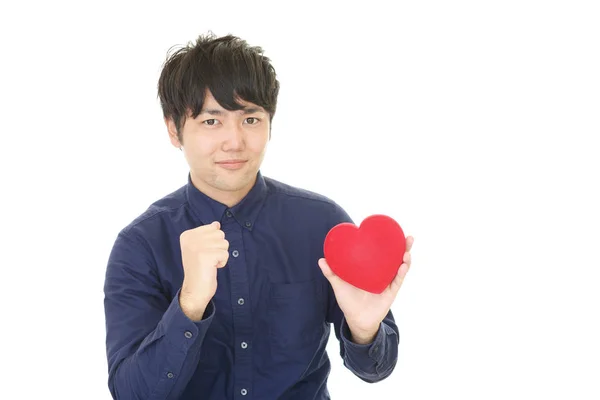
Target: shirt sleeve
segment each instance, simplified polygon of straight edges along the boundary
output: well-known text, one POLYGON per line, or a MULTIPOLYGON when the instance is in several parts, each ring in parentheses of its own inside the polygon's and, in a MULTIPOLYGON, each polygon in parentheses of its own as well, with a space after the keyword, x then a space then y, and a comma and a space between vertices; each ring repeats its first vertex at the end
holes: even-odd
POLYGON ((336 303, 334 292, 330 289, 329 300, 330 298, 328 321, 333 323, 336 336, 340 344, 340 355, 345 366, 359 378, 370 383, 381 381, 391 375, 397 363, 399 343, 399 331, 394 319, 391 309, 380 325, 379 329, 373 341, 368 344, 356 344, 351 339, 351 334, 342 311, 336 303))
POLYGON ((202 320, 198 322, 191 321, 181 310, 179 302, 179 292, 170 300, 163 291, 155 269, 155 263, 147 246, 142 241, 121 232, 116 239, 108 261, 104 287, 104 303, 106 326, 106 344, 109 376, 108 385, 113 398, 121 400, 136 399, 151 399, 158 400, 177 399, 186 387, 194 372, 200 359, 203 340, 214 316, 215 310, 212 300, 208 305, 202 320))
POLYGON ((393 372, 398 358, 398 352, 399 338, 396 325, 393 321, 393 317, 390 310, 385 320, 381 324, 375 338, 372 343, 363 345, 352 342, 350 331, 343 316, 340 329, 341 343, 343 343, 343 357, 345 366, 362 379, 371 383, 385 379, 393 372))

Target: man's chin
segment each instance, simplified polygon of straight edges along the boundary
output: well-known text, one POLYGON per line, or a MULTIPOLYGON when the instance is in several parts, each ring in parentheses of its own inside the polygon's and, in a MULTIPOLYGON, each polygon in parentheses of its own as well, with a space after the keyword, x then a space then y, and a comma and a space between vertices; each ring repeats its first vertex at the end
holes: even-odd
POLYGON ((219 183, 220 190, 235 192, 244 190, 248 188, 253 185, 254 181, 254 177, 250 177, 244 176, 243 178, 233 179, 221 179, 219 183))

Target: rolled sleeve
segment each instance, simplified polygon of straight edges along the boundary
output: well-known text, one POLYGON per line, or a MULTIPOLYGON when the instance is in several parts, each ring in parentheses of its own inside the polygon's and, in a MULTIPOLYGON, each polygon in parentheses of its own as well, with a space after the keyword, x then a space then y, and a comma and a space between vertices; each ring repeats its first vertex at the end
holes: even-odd
POLYGON ((363 380, 371 383, 379 381, 390 375, 396 364, 398 356, 398 346, 399 342, 397 332, 385 322, 382 322, 374 339, 370 344, 358 344, 353 342, 351 338, 351 333, 345 318, 342 318, 340 337, 343 344, 344 352, 344 365, 363 380))

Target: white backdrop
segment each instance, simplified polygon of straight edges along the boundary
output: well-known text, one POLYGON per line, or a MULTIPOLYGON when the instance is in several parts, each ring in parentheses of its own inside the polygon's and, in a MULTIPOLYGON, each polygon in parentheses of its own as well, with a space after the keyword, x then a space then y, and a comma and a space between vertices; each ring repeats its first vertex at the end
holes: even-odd
POLYGON ((219 34, 234 33, 263 48, 275 65, 282 87, 271 141, 262 173, 333 198, 358 222, 374 212, 394 216, 415 240, 412 268, 393 307, 401 333, 400 358, 392 377, 371 386, 352 376, 341 364, 334 336, 329 347, 333 365, 329 386, 333 398, 464 399, 600 398, 600 347, 598 271, 599 176, 600 90, 600 16, 592 1, 455 1, 383 2, 255 2, 109 2, 3 2, 0 7, 2 143, 0 147, 2 308, 0 399, 109 399, 104 343, 103 282, 107 258, 116 234, 152 202, 186 183, 187 169, 182 154, 170 145, 156 96, 156 82, 167 51, 209 30, 219 34))

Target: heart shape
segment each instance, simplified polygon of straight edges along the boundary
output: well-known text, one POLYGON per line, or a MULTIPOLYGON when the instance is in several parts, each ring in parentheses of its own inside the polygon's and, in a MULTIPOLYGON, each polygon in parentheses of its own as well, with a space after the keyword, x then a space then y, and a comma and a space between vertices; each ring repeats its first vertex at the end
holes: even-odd
POLYGON ((359 227, 351 223, 341 223, 333 227, 326 236, 324 244, 324 256, 332 271, 342 279, 356 287, 372 293, 381 294, 393 280, 403 262, 403 258, 406 248, 406 241, 404 233, 399 224, 389 216, 377 214, 365 218, 359 227))

